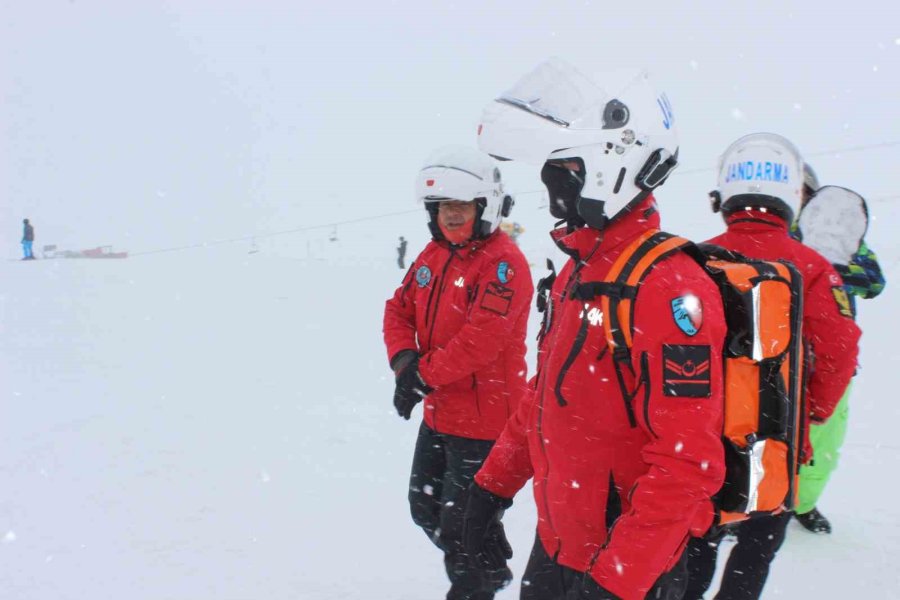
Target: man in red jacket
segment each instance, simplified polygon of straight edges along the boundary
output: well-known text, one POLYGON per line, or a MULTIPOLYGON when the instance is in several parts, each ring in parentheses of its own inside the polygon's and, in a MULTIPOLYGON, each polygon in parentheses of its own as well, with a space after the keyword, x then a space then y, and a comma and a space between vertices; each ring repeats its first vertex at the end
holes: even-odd
POLYGON ((490 157, 472 148, 449 147, 436 151, 417 176, 416 193, 428 211, 433 239, 415 260, 393 297, 386 302, 383 328, 388 357, 397 378, 394 404, 401 417, 409 420, 413 406, 424 399, 424 421, 420 427, 412 467, 409 498, 413 520, 444 553, 446 570, 452 584, 447 600, 488 600, 512 578, 504 560, 510 556, 501 530, 495 539, 502 540, 505 556, 491 565, 471 562, 463 552, 461 539, 464 502, 459 501, 526 389, 525 334, 533 288, 528 263, 521 251, 498 226, 511 209, 512 198, 504 194, 499 171, 490 157))
MULTIPOLYGON (((807 351, 811 352, 806 393, 809 420, 822 423, 832 414, 855 371, 860 331, 842 302, 846 299, 841 278, 825 257, 790 237, 789 226, 800 211, 803 183, 803 162, 797 149, 785 138, 772 134, 761 133, 746 136, 733 143, 721 157, 717 190, 713 194, 713 211, 721 211, 727 224, 727 232, 707 242, 753 258, 789 261, 801 272, 803 279, 803 336, 807 351)), ((791 513, 746 521, 737 526, 738 543, 730 555, 717 598, 721 600, 752 600, 760 596, 769 572, 769 566, 783 542, 791 513)), ((690 581, 685 600, 700 600, 712 581, 719 538, 711 540, 695 540, 690 546, 690 581)), ((808 435, 804 441, 804 462, 812 458, 808 435)))
POLYGON ((553 283, 544 315, 534 389, 509 422, 471 487, 466 512, 466 548, 473 556, 497 554, 490 534, 513 497, 531 477, 538 513, 537 536, 521 587, 522 600, 680 599, 684 587, 683 551, 689 537, 704 535, 714 516, 711 498, 723 482, 722 412, 723 408, 722 351, 726 329, 720 295, 714 283, 694 260, 679 251, 659 261, 638 289, 620 289, 622 296, 633 298, 633 346, 610 352, 603 328, 602 279, 630 246, 659 228, 660 218, 652 192, 676 165, 677 144, 671 107, 665 96, 654 94, 644 73, 633 74, 619 86, 603 81, 617 95, 606 94, 565 63, 554 59, 537 69, 485 111, 480 134, 482 148, 494 155, 528 160, 523 139, 547 152, 541 175, 550 195, 550 212, 566 224, 551 233, 558 246, 571 257, 553 283), (674 307, 688 305, 695 326, 679 323, 674 307), (675 377, 665 364, 685 365, 686 376, 675 377), (552 94, 580 87, 582 92, 560 99, 552 94), (620 375, 628 392, 623 396, 620 375))

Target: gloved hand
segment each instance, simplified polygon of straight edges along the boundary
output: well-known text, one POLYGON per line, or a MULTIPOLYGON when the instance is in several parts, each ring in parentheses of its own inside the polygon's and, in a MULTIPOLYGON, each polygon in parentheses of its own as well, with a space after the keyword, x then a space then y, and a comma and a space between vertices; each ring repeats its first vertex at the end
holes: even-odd
POLYGON ((406 349, 398 352, 390 359, 390 366, 394 373, 395 378, 414 360, 418 360, 419 354, 414 350, 406 349))
POLYGON ((485 568, 494 570, 502 568, 513 555, 512 549, 506 537, 501 519, 505 509, 511 506, 512 500, 498 496, 482 488, 473 482, 468 489, 465 499, 466 503, 463 526, 463 541, 465 552, 473 562, 485 568))
POLYGON ((620 600, 620 598, 599 585, 589 573, 585 573, 580 584, 571 589, 566 595, 565 600, 620 600))
POLYGON ((393 402, 398 414, 406 420, 410 419, 412 410, 416 404, 422 400, 426 395, 433 391, 433 388, 427 385, 419 373, 418 366, 418 355, 411 360, 407 366, 400 371, 396 378, 396 384, 393 402))

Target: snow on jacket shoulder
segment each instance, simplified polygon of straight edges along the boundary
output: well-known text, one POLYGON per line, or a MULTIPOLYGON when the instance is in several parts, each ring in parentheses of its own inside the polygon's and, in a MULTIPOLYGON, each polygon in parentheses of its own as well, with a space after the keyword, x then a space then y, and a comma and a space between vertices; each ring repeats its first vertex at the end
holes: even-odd
POLYGON ((514 412, 526 388, 525 340, 529 307, 534 292, 528 262, 519 248, 500 230, 485 239, 457 249, 444 242, 431 241, 414 262, 400 286, 386 304, 384 318, 384 336, 389 361, 405 349, 420 353, 420 372, 424 380, 435 389, 424 401, 424 418, 428 426, 441 433, 477 439, 496 439, 510 414, 514 412))
POLYGON ((825 421, 833 412, 857 368, 858 341, 861 333, 854 320, 842 279, 829 262, 817 252, 790 237, 785 222, 774 215, 755 211, 742 211, 729 216, 727 232, 708 241, 750 257, 771 260, 783 259, 790 262, 802 273, 804 290, 803 336, 811 351, 813 357, 807 390, 810 415, 814 420, 825 421))
POLYGON ((703 535, 713 519, 711 496, 720 488, 724 475, 724 452, 721 441, 723 394, 721 353, 726 332, 719 290, 693 259, 679 252, 659 262, 643 282, 634 307, 632 365, 642 384, 629 402, 620 391, 602 325, 604 317, 599 297, 588 301, 573 297, 574 286, 602 281, 615 260, 639 234, 660 226, 652 197, 601 233, 587 227, 556 240, 572 257, 557 277, 550 295, 550 322, 540 346, 536 387, 507 425, 475 479, 481 486, 501 496, 512 497, 531 476, 538 513, 538 533, 545 550, 561 564, 590 574, 604 587, 625 600, 642 599, 655 581, 679 559, 689 535, 703 535), (694 295, 703 309, 702 324, 692 336, 680 328, 673 313, 673 300, 694 295), (674 378, 664 364, 684 366, 688 375, 674 378))

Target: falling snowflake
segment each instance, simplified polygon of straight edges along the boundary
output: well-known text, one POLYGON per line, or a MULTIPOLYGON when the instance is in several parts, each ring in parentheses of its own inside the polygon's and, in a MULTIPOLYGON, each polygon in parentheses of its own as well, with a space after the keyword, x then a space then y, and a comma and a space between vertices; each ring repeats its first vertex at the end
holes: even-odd
POLYGON ((732 117, 736 120, 741 121, 745 119, 745 114, 741 109, 737 108, 733 108, 731 112, 732 117))
POLYGON ((676 453, 680 453, 682 451, 683 447, 683 442, 679 441, 678 441, 675 446, 675 451, 676 453))
POLYGON ((699 67, 699 65, 697 61, 695 60, 691 60, 690 63, 689 63, 692 70, 697 71, 699 67))
POLYGON ((429 496, 433 496, 434 492, 434 490, 433 486, 429 485, 424 485, 423 488, 423 493, 429 496))
POLYGON ((16 541, 17 537, 14 531, 10 530, 5 535, 3 539, 4 544, 5 543, 11 543, 15 541, 16 541))

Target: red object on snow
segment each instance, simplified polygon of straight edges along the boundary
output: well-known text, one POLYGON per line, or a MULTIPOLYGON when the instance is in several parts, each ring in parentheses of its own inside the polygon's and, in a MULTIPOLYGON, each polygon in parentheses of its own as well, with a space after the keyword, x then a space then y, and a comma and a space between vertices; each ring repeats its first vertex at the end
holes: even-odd
POLYGON ((128 254, 127 252, 113 252, 111 246, 102 246, 91 249, 82 250, 81 255, 86 258, 127 258, 128 254))

